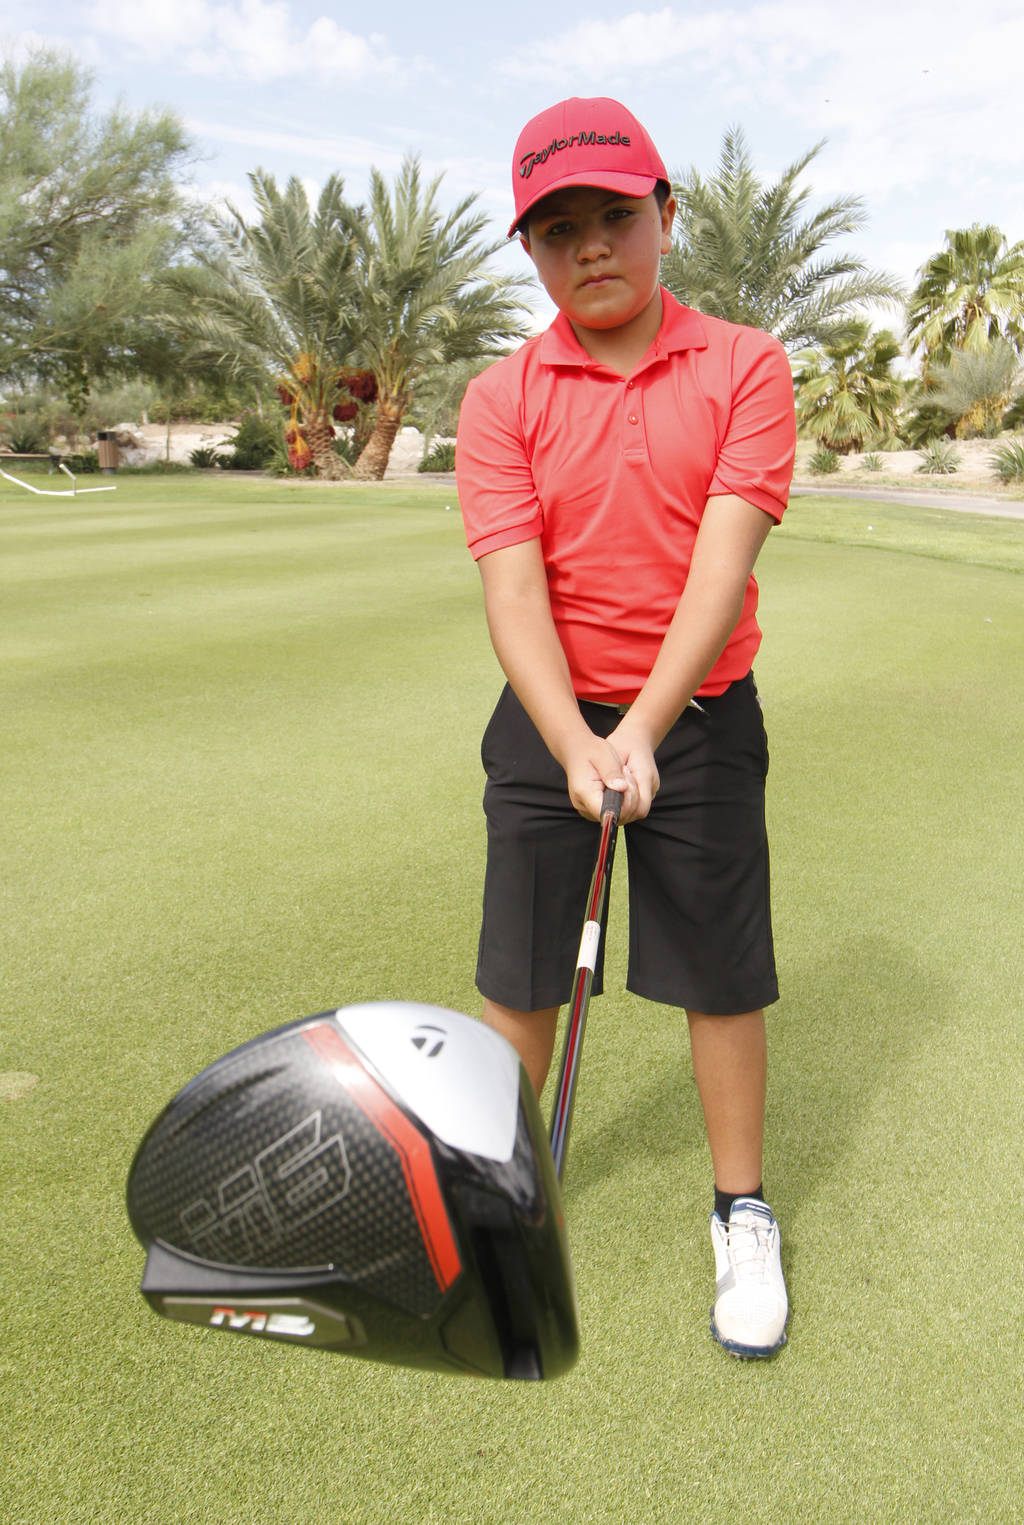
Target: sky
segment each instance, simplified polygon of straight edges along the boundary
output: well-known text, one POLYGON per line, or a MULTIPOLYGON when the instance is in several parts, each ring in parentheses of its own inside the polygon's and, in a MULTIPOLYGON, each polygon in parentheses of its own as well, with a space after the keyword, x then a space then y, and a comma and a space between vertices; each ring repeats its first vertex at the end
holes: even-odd
MULTIPOLYGON (((771 178, 821 140, 827 141, 805 175, 814 206, 836 195, 862 197, 870 222, 844 243, 872 265, 911 281, 923 260, 942 246, 944 229, 994 221, 1014 242, 1024 238, 1024 145, 1020 82, 1024 74, 1024 5, 1015 0, 876 0, 686 3, 630 10, 599 0, 565 9, 531 0, 502 5, 394 3, 372 8, 329 0, 36 0, 0 0, 0 37, 9 54, 41 41, 68 49, 94 71, 96 105, 169 106, 182 116, 201 152, 192 170, 196 195, 249 207, 247 172, 260 165, 282 180, 295 173, 315 192, 332 171, 343 175, 349 200, 364 196, 371 165, 391 177, 408 151, 418 153, 427 172, 445 174, 441 196, 447 202, 476 191, 499 237, 512 218, 511 155, 518 133, 530 116, 569 95, 609 95, 621 100, 644 122, 670 170, 713 171, 726 128, 742 126, 760 172, 771 178)), ((524 267, 527 257, 514 246, 500 256, 506 268, 524 267)), ((538 322, 553 311, 538 292, 538 322)))

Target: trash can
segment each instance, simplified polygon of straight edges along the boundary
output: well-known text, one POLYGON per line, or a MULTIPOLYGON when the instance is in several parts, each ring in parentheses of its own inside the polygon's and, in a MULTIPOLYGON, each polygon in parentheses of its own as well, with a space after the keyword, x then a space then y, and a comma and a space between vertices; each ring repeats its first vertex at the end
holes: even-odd
POLYGON ((97 436, 98 462, 102 474, 113 474, 119 466, 119 455, 115 432, 110 431, 98 431, 97 436))

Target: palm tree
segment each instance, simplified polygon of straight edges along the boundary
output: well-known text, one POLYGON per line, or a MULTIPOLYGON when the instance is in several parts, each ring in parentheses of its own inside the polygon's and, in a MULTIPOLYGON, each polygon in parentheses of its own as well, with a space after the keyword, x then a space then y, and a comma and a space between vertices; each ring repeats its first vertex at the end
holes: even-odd
POLYGON ((997 227, 974 224, 971 228, 946 230, 946 248, 927 261, 919 270, 919 283, 909 299, 907 310, 907 335, 913 349, 924 349, 926 361, 948 366, 956 349, 979 353, 999 337, 1006 339, 1019 354, 1024 346, 1024 241, 1009 247, 1007 239, 997 227))
POLYGON ((260 217, 250 225, 231 207, 228 218, 215 219, 215 247, 200 252, 198 264, 173 270, 161 282, 170 299, 165 321, 171 330, 191 341, 198 361, 229 367, 232 375, 262 377, 270 370, 291 416, 287 437, 292 466, 303 467, 312 459, 319 474, 331 478, 351 474, 334 450, 333 416, 345 417, 354 410, 348 382, 364 398, 367 390, 350 366, 357 325, 352 209, 342 199, 343 182, 335 175, 327 180, 313 215, 302 183, 293 176, 282 194, 273 176, 259 169, 249 176, 260 217))
POLYGON ((394 184, 393 197, 382 175, 373 170, 368 209, 359 208, 349 221, 356 247, 356 302, 359 314, 361 358, 375 375, 378 389, 376 427, 354 469, 361 479, 382 479, 394 440, 417 383, 428 368, 501 353, 505 341, 524 338, 528 332, 524 316, 532 310, 516 293, 530 283, 490 272, 487 263, 503 242, 491 244, 476 241, 488 220, 482 213, 469 214, 477 196, 466 196, 447 214, 436 205, 441 175, 423 186, 416 156, 406 158, 394 184))
POLYGON ((902 302, 902 289, 893 277, 869 269, 850 253, 819 257, 824 245, 863 226, 866 217, 859 197, 845 197, 832 202, 808 218, 803 217, 811 188, 795 189, 799 177, 824 146, 823 142, 810 149, 771 185, 758 179, 742 129, 732 128, 725 135, 718 173, 705 181, 693 167, 674 187, 677 204, 674 246, 663 262, 663 283, 684 303, 716 317, 770 331, 788 346, 823 343, 865 301, 895 306, 902 302))
POLYGON ((999 432, 1004 416, 1011 404, 1020 379, 1020 363, 1017 353, 1007 340, 998 338, 978 352, 965 348, 953 352, 948 365, 933 363, 928 368, 926 389, 922 393, 922 399, 955 423, 957 438, 993 437, 999 432))
POLYGON ((896 436, 898 410, 903 398, 903 386, 891 368, 901 349, 893 333, 885 329, 872 334, 868 323, 862 320, 849 323, 844 333, 813 350, 807 350, 794 357, 794 363, 802 367, 795 374, 798 427, 801 433, 818 439, 826 447, 841 454, 862 450, 866 442, 873 445, 887 442, 896 436))

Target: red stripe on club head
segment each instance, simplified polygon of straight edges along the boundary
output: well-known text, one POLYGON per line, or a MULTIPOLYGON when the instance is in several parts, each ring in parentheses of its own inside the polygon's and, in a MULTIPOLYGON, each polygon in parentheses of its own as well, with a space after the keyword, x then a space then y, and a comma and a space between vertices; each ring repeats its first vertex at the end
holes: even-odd
POLYGON ((462 1265, 435 1170, 429 1143, 366 1070, 335 1028, 325 1023, 305 1030, 304 1037, 346 1091, 387 1140, 399 1156, 409 1194, 436 1280, 442 1291, 447 1291, 461 1273, 462 1265))

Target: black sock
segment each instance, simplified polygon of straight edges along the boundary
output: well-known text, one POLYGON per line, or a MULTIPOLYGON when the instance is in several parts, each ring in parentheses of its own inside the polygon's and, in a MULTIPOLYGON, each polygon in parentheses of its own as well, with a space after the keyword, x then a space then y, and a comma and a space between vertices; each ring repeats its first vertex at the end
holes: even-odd
POLYGON ((762 1194, 763 1186, 763 1181, 755 1191, 734 1194, 721 1191, 716 1185, 714 1189, 714 1209, 723 1223, 727 1224, 733 1203, 739 1197, 750 1198, 761 1201, 765 1200, 762 1194))

